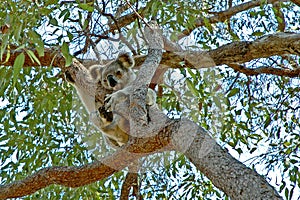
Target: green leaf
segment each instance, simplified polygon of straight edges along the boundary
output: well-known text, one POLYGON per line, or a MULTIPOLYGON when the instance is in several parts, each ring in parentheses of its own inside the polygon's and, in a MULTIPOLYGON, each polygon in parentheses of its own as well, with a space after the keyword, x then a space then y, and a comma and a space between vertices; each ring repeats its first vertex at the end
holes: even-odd
POLYGON ((78 5, 80 8, 89 12, 93 12, 94 11, 94 7, 88 4, 86 4, 82 3, 78 5))
POLYGON ((188 73, 190 74, 193 79, 196 79, 196 73, 194 73, 192 69, 188 68, 187 69, 188 73))
POLYGON ((209 31, 211 33, 213 33, 213 28, 209 20, 205 17, 203 17, 203 19, 205 26, 209 31))
POLYGON ((265 122, 264 127, 264 129, 268 127, 270 124, 272 120, 271 119, 269 115, 268 115, 265 122))
POLYGON ((263 35, 264 35, 264 33, 259 31, 256 31, 252 33, 252 36, 256 36, 259 37, 263 35))
POLYGON ((9 34, 5 34, 1 39, 2 39, 1 43, 0 56, 0 60, 4 59, 3 58, 3 55, 7 47, 8 43, 9 44, 8 40, 9 42, 9 34))
POLYGON ((213 100, 217 107, 220 108, 222 107, 221 104, 220 98, 219 97, 213 96, 213 100))
POLYGON ((68 43, 64 42, 63 42, 61 50, 63 55, 65 58, 66 62, 66 66, 70 66, 72 62, 72 57, 69 52, 69 47, 68 43))
POLYGON ((58 26, 58 22, 55 18, 51 18, 49 22, 50 24, 54 26, 58 26))
POLYGON ((60 14, 58 18, 60 18, 66 14, 69 10, 68 9, 64 9, 60 14))
POLYGON ((8 48, 5 60, 2 64, 6 63, 6 61, 7 63, 10 57, 10 47, 8 44, 7 50, 8 48))
POLYGON ((23 24, 21 23, 16 22, 14 32, 13 30, 14 38, 14 39, 18 41, 20 38, 22 34, 21 33, 23 29, 23 24))
POLYGON ((199 96, 199 92, 198 91, 195 87, 195 86, 192 82, 191 80, 187 79, 186 82, 188 87, 193 94, 194 95, 198 97, 199 96))
POLYGON ((33 31, 29 31, 28 34, 28 35, 32 41, 35 45, 35 47, 37 51, 39 56, 42 57, 44 56, 44 43, 41 37, 37 32, 33 31))
POLYGON ((24 64, 25 60, 25 56, 24 53, 22 53, 18 55, 14 62, 13 69, 13 86, 15 86, 15 84, 22 68, 24 64))
POLYGON ((45 1, 45 6, 53 5, 57 4, 59 0, 47 0, 49 1, 45 1))
POLYGON ((89 20, 85 19, 87 20, 84 20, 83 27, 81 28, 86 29, 87 28, 89 24, 89 20))
POLYGON ((238 88, 234 88, 231 90, 230 91, 228 94, 228 97, 231 97, 235 95, 240 92, 240 89, 238 88))
POLYGON ((39 60, 36 56, 31 50, 27 49, 26 52, 30 58, 32 62, 35 62, 39 64, 40 66, 41 64, 39 60))
POLYGON ((39 42, 37 46, 36 44, 36 47, 35 47, 37 51, 39 56, 42 57, 44 56, 44 44, 41 40, 40 44, 39 42))

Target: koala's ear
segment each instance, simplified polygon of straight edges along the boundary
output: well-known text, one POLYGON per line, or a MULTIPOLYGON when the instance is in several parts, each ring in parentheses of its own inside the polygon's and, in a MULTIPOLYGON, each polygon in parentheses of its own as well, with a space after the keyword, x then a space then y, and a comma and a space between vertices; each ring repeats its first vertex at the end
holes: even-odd
POLYGON ((117 59, 117 60, 122 66, 126 68, 130 68, 134 66, 134 61, 132 57, 127 53, 120 53, 117 59))
POLYGON ((89 68, 89 72, 91 76, 94 80, 100 80, 101 78, 101 69, 102 67, 98 65, 94 65, 89 68))

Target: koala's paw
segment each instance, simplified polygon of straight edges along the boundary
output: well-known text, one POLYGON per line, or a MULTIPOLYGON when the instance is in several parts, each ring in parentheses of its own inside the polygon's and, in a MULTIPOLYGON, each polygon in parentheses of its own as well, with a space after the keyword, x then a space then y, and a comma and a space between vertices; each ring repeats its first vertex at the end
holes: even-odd
POLYGON ((128 95, 129 94, 125 93, 121 90, 119 91, 117 91, 111 94, 106 96, 105 101, 106 102, 105 105, 105 109, 109 111, 114 111, 115 109, 116 104, 120 103, 121 102, 126 100, 128 95))
POLYGON ((90 113, 89 118, 90 120, 95 126, 99 128, 103 127, 102 118, 101 120, 100 113, 98 111, 94 111, 90 113))
POLYGON ((103 106, 99 107, 98 112, 99 110, 100 117, 104 119, 108 122, 112 122, 113 120, 113 114, 112 112, 108 112, 105 108, 104 104, 103 106))

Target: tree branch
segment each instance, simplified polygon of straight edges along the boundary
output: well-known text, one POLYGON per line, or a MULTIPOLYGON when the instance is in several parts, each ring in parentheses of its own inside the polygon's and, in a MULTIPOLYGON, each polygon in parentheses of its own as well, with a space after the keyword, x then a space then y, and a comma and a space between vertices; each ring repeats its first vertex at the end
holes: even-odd
POLYGON ((172 135, 173 139, 173 144, 178 151, 184 152, 184 153, 196 167, 199 170, 212 181, 214 185, 220 189, 233 199, 243 199, 248 200, 253 199, 282 199, 273 187, 267 183, 265 179, 252 169, 248 168, 230 155, 227 151, 223 149, 210 137, 208 132, 194 123, 188 120, 181 120, 179 125, 178 134, 172 135))
MULTIPOLYGON (((173 120, 160 130, 158 134, 152 137, 144 138, 131 138, 130 142, 116 152, 112 155, 100 161, 78 167, 52 167, 43 169, 28 177, 23 180, 0 186, 0 199, 19 197, 34 193, 35 191, 53 184, 63 185, 69 187, 78 187, 84 185, 106 178, 115 172, 124 168, 137 159, 147 155, 159 152, 167 151, 175 149, 185 154, 196 167, 203 173, 218 187, 233 199, 282 199, 275 190, 258 174, 253 170, 248 168, 240 162, 232 157, 229 153, 221 148, 209 135, 209 133, 191 121, 183 119, 179 121, 173 120)), ((161 117, 157 117, 158 110, 153 109, 150 113, 150 117, 155 119, 155 123, 161 120, 161 117)))
POLYGON ((168 150, 172 150, 172 146, 170 146, 170 139, 169 135, 174 131, 174 122, 160 130, 160 133, 152 137, 144 138, 136 138, 131 141, 131 144, 125 145, 123 149, 120 149, 113 154, 99 161, 89 164, 77 167, 68 167, 64 166, 60 167, 51 167, 42 169, 30 176, 22 180, 0 186, 0 199, 13 198, 25 196, 33 193, 50 185, 55 184, 70 187, 78 187, 89 184, 108 177, 114 173, 128 166, 137 159, 147 155, 168 150))
MULTIPOLYGON (((225 45, 213 50, 205 52, 206 51, 186 51, 176 52, 181 58, 187 66, 192 66, 198 69, 200 68, 211 67, 220 65, 225 64, 239 72, 244 73, 248 75, 255 75, 264 73, 282 76, 295 77, 299 76, 299 69, 284 69, 268 68, 250 69, 245 67, 241 67, 240 64, 248 62, 255 59, 263 58, 267 58, 271 56, 284 56, 288 54, 300 55, 300 34, 292 33, 275 33, 275 34, 262 37, 254 41, 249 41, 235 42, 225 45)), ((176 59, 172 59, 173 62, 176 59)), ((163 59, 164 62, 164 56, 163 59)))
POLYGON ((250 41, 234 42, 223 46, 214 50, 209 51, 209 54, 217 65, 235 63, 239 63, 239 64, 248 62, 255 59, 262 58, 266 58, 272 56, 278 55, 279 56, 289 54, 300 55, 300 34, 294 33, 276 33, 271 35, 267 35, 258 39, 254 41, 250 41))
POLYGON ((154 74, 162 58, 163 42, 162 34, 156 22, 152 21, 149 23, 150 27, 145 26, 145 36, 148 41, 149 48, 147 57, 145 61, 142 65, 139 71, 136 79, 132 85, 132 92, 130 96, 130 118, 133 120, 130 120, 130 133, 140 137, 142 136, 141 133, 145 134, 148 131, 144 131, 144 125, 148 126, 147 125, 147 121, 148 121, 146 105, 145 101, 149 85, 154 74))
POLYGON ((17 181, 6 185, 0 186, 0 199, 14 198, 19 197, 25 196, 33 193, 41 189, 53 184, 62 185, 68 187, 77 187, 89 184, 101 179, 105 178, 113 174, 116 170, 105 165, 99 162, 94 162, 94 163, 78 167, 69 167, 65 166, 59 167, 51 167, 42 169, 30 176, 20 181, 17 181))
MULTIPOLYGON (((55 48, 45 48, 44 51, 44 56, 42 57, 39 56, 37 51, 34 49, 30 49, 40 61, 41 66, 51 66, 60 67, 65 65, 65 60, 61 53, 60 53, 59 49, 55 48)), ((39 64, 31 59, 28 55, 24 49, 21 49, 16 51, 17 47, 11 47, 11 49, 9 53, 7 53, 7 50, 3 55, 1 62, 0 60, 0 65, 5 66, 13 66, 14 62, 16 58, 19 54, 24 53, 25 57, 24 67, 34 67, 39 66, 39 64), (8 60, 7 56, 9 56, 8 60)))
POLYGON ((250 76, 262 74, 267 74, 280 76, 291 77, 291 78, 300 76, 300 68, 292 70, 293 69, 284 69, 268 67, 261 67, 253 69, 250 69, 238 64, 229 64, 228 66, 237 71, 245 74, 250 76))
POLYGON ((140 186, 138 178, 138 172, 140 167, 139 160, 135 160, 137 161, 133 163, 128 167, 128 172, 122 185, 121 191, 120 200, 128 200, 129 198, 131 187, 132 189, 132 196, 134 196, 137 200, 141 199, 140 192, 140 186))
MULTIPOLYGON (((164 52, 162 58, 160 65, 165 68, 180 68, 184 67, 200 69, 198 68, 212 67, 220 65, 227 65, 240 72, 249 75, 265 73, 270 73, 276 75, 292 77, 296 77, 300 74, 298 69, 272 69, 258 71, 254 69, 248 69, 236 66, 250 61, 255 59, 264 58, 277 55, 278 56, 284 56, 288 54, 300 55, 300 33, 276 33, 274 34, 265 36, 254 41, 246 41, 234 42, 209 51, 183 51, 180 47, 176 45, 172 47, 170 43, 167 43, 165 37, 164 40, 169 49, 177 50, 177 52, 164 52)), ((39 59, 42 66, 50 66, 52 62, 52 66, 63 67, 65 62, 64 59, 57 49, 45 49, 45 53, 44 57, 38 57, 37 51, 33 49, 32 50, 39 59)), ((14 61, 20 53, 26 51, 22 50, 16 51, 12 49, 8 61, 4 63, 7 54, 3 54, 3 59, 1 65, 6 66, 13 66, 14 61)), ((39 66, 38 63, 33 62, 25 52, 25 65, 25 67, 32 66, 39 66)), ((145 56, 137 56, 135 59, 136 66, 140 67, 147 57, 145 56)), ((87 66, 97 63, 99 61, 92 61, 86 60, 82 62, 87 66)))
POLYGON ((300 6, 300 0, 292 0, 290 1, 299 6, 300 6))
MULTIPOLYGON (((256 0, 254 1, 250 1, 230 8, 224 11, 216 13, 214 13, 214 16, 207 18, 208 22, 212 24, 215 23, 219 22, 223 22, 231 17, 236 14, 243 11, 256 7, 261 5, 262 1, 260 0, 256 0)), ((178 40, 179 40, 187 36, 195 29, 201 26, 205 26, 205 22, 202 17, 196 20, 196 21, 193 29, 187 29, 183 31, 179 36, 178 34, 178 40)), ((285 2, 289 0, 269 0, 266 2, 270 3, 281 2, 285 2)))

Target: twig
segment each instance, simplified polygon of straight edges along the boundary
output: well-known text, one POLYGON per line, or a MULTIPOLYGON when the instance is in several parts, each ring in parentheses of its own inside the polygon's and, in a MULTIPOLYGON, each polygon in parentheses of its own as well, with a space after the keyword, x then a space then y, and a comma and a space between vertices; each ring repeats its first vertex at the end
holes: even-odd
POLYGON ((140 15, 135 9, 134 7, 133 9, 133 7, 128 0, 126 0, 126 2, 129 6, 132 11, 145 23, 145 25, 151 29, 151 27, 140 15))

